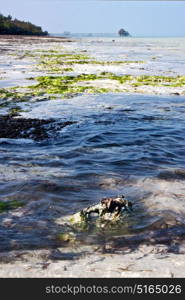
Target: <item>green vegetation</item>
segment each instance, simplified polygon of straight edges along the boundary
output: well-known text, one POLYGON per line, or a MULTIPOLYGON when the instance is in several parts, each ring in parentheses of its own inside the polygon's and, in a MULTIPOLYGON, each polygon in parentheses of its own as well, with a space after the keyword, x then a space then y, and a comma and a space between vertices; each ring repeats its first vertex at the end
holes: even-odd
POLYGON ((108 92, 111 90, 109 89, 101 88, 97 88, 89 85, 85 86, 75 85, 76 83, 86 81, 92 81, 97 79, 101 79, 104 78, 100 75, 92 74, 80 74, 82 75, 74 76, 42 76, 35 78, 38 82, 38 84, 30 86, 27 87, 30 89, 42 93, 52 94, 56 94, 81 93, 85 92, 92 93, 103 93, 108 92))
POLYGON ((82 74, 75 76, 42 76, 35 78, 38 82, 36 85, 29 86, 28 88, 34 90, 41 93, 54 94, 76 93, 81 92, 94 92, 95 90, 98 92, 108 92, 112 90, 109 88, 96 88, 87 84, 95 80, 102 79, 109 79, 118 81, 124 88, 124 84, 130 85, 132 87, 143 86, 147 85, 154 86, 166 86, 177 87, 185 85, 185 76, 170 77, 160 76, 150 76, 146 75, 140 76, 125 75, 119 76, 112 73, 107 72, 103 72, 99 74, 82 74))
POLYGON ((79 61, 75 60, 69 60, 65 62, 65 63, 69 65, 78 64, 88 64, 103 65, 101 66, 108 65, 114 65, 129 64, 140 63, 144 63, 144 61, 105 61, 89 60, 77 60, 79 61))
POLYGON ((23 206, 24 204, 23 202, 15 200, 10 200, 12 201, 5 201, 7 202, 1 201, 0 202, 0 213, 13 209, 15 209, 23 206))
MULTIPOLYGON (((25 87, 16 87, 8 89, 0 89, 0 99, 5 100, 7 99, 12 100, 15 102, 19 102, 28 101, 34 97, 36 101, 48 100, 49 99, 55 99, 59 96, 60 97, 70 97, 80 93, 101 93, 130 91, 134 91, 134 88, 147 86, 160 87, 185 87, 185 76, 167 77, 169 76, 157 76, 143 75, 141 76, 123 75, 120 76, 113 73, 107 72, 102 72, 98 74, 82 74, 75 76, 64 75, 62 76, 41 76, 34 78, 28 78, 31 80, 35 80, 38 82, 36 84, 25 87), (106 78, 117 82, 121 85, 117 88, 107 87, 96 87, 90 83, 96 80, 106 80, 106 78)), ((18 113, 18 110, 11 109, 10 112, 11 114, 18 113)), ((5 106, 4 101, 0 105, 5 106)))
POLYGON ((0 91, 0 99, 4 100, 7 99, 17 100, 23 97, 23 93, 19 93, 15 91, 14 92, 12 88, 12 92, 9 88, 9 90, 4 88, 1 88, 0 91))
POLYGON ((178 76, 174 77, 166 76, 155 76, 147 75, 144 75, 136 77, 136 82, 133 83, 133 86, 149 85, 152 86, 164 86, 177 87, 181 87, 185 86, 185 76, 178 76))
POLYGON ((75 241, 75 234, 72 232, 67 233, 67 232, 65 233, 60 233, 56 235, 58 236, 56 236, 58 240, 62 241, 60 242, 74 243, 75 241))
POLYGON ((116 65, 138 63, 144 63, 144 61, 135 60, 137 61, 99 61, 83 53, 65 52, 65 48, 61 48, 44 50, 45 49, 36 49, 32 51, 26 51, 20 58, 27 56, 33 58, 36 63, 34 65, 38 70, 46 73, 48 75, 29 78, 28 79, 36 81, 35 84, 24 87, 2 88, 0 91, 1 107, 9 105, 11 102, 10 110, 10 114, 15 114, 20 112, 19 108, 12 106, 11 100, 12 102, 17 103, 24 101, 39 101, 59 98, 70 98, 80 93, 98 93, 121 92, 143 92, 139 87, 144 87, 148 86, 157 87, 185 87, 185 76, 178 76, 174 77, 170 76, 164 76, 142 75, 138 76, 130 75, 120 75, 110 72, 104 72, 93 74, 87 74, 73 75, 63 74, 66 72, 75 72, 75 64, 91 64, 104 65, 116 65), (117 82, 117 85, 113 85, 107 82, 107 86, 103 87, 107 79, 117 82), (91 83, 96 80, 99 80, 97 88, 95 83, 91 83), (3 101, 8 99, 10 101, 3 101))
MULTIPOLYGON (((34 100, 39 101, 50 100, 55 99, 57 98, 53 95, 46 95, 45 92, 38 91, 38 90, 31 91, 28 89, 24 87, 18 87, 20 86, 12 88, 6 89, 0 89, 0 107, 6 107, 13 102, 13 103, 26 102, 32 100, 33 100, 34 97, 36 98, 34 100), (23 90, 24 88, 24 91, 19 92, 19 89, 23 90), (10 101, 5 101, 8 100, 10 101)), ((10 115, 14 114, 15 113, 21 112, 18 107, 14 108, 10 108, 10 115)))
POLYGON ((39 26, 37 26, 29 22, 21 21, 17 19, 14 19, 14 21, 10 15, 9 14, 6 18, 4 15, 0 14, 0 34, 5 34, 24 35, 33 35, 44 36, 48 35, 48 32, 46 31, 42 31, 42 28, 39 26))
POLYGON ((88 64, 107 65, 114 65, 127 64, 140 63, 144 63, 144 61, 131 61, 127 60, 123 61, 101 61, 95 60, 90 57, 86 55, 78 54, 74 54, 67 53, 63 54, 44 54, 39 57, 43 60, 41 62, 48 65, 55 64, 55 65, 60 64, 72 65, 77 64, 88 64))
POLYGON ((59 50, 47 50, 35 49, 37 50, 29 51, 25 51, 25 52, 21 57, 21 58, 30 57, 34 58, 37 63, 36 67, 39 70, 45 71, 49 73, 50 74, 57 73, 61 74, 65 72, 70 72, 74 71, 72 67, 74 65, 87 64, 100 65, 104 66, 109 65, 133 64, 137 64, 144 63, 144 61, 131 61, 127 60, 121 61, 100 61, 96 60, 89 56, 80 53, 76 54, 74 52, 70 53, 68 52, 62 53, 61 54, 59 50))
POLYGON ((89 57, 85 55, 79 54, 74 54, 67 53, 63 54, 45 54, 41 55, 41 58, 56 59, 62 58, 63 59, 67 58, 68 59, 73 59, 80 60, 89 59, 89 57))
POLYGON ((12 116, 19 114, 21 112, 22 112, 24 111, 20 108, 22 107, 17 106, 15 107, 13 107, 9 109, 9 115, 12 116))

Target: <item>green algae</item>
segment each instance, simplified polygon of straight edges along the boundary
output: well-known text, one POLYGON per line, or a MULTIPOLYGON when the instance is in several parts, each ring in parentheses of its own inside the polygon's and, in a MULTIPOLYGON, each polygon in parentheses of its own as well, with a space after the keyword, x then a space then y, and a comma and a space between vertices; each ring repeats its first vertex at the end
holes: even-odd
MULTIPOLYGON (((23 102, 31 100, 38 101, 53 99, 60 97, 72 97, 80 93, 98 93, 121 92, 142 92, 138 87, 150 86, 155 87, 185 87, 185 76, 168 76, 146 75, 135 76, 127 74, 125 75, 120 75, 110 72, 103 72, 95 74, 88 74, 72 75, 62 74, 65 72, 71 72, 75 70, 69 65, 87 63, 104 65, 108 64, 135 63, 145 63, 142 61, 117 61, 103 62, 90 59, 87 55, 68 53, 59 53, 54 50, 49 50, 38 57, 42 58, 40 63, 36 65, 39 69, 47 71, 48 75, 29 78, 28 79, 37 81, 35 84, 25 87, 18 86, 11 88, 0 88, 0 100, 12 100, 16 102, 23 102), (98 87, 91 85, 91 82, 95 80, 105 80, 107 79, 117 81, 120 85, 120 87, 112 89, 111 87, 101 87, 101 81, 99 82, 100 86, 98 87), (53 76, 48 74, 51 73, 60 73, 60 76, 53 76)), ((10 109, 10 114, 19 113, 13 109, 10 109)), ((1 102, 0 105, 5 107, 5 103, 1 102)))
POLYGON ((90 64, 103 65, 101 66, 108 65, 116 65, 127 64, 140 63, 144 63, 144 61, 131 61, 127 60, 123 61, 100 61, 96 60, 91 57, 87 55, 81 54, 66 53, 60 54, 52 54, 46 53, 48 54, 42 54, 40 57, 40 65, 43 67, 55 65, 55 66, 59 65, 63 65, 63 64, 71 66, 71 65, 78 64, 90 64))
POLYGON ((56 235, 58 236, 56 236, 58 240, 60 240, 62 242, 72 243, 76 241, 75 234, 72 232, 68 232, 70 233, 60 233, 56 235))
POLYGON ((38 93, 40 91, 44 92, 48 94, 66 94, 85 93, 83 92, 92 93, 106 93, 111 91, 111 89, 109 88, 100 88, 89 85, 74 85, 77 83, 85 81, 86 82, 90 82, 97 79, 102 79, 103 77, 102 75, 90 74, 81 74, 77 76, 42 76, 34 78, 38 81, 38 84, 30 86, 28 86, 28 88, 34 91, 35 89, 38 93))
POLYGON ((41 49, 34 49, 36 50, 31 50, 35 52, 49 53, 59 53, 59 50, 47 49, 49 50, 41 49))
POLYGON ((80 64, 87 64, 100 65, 104 66, 109 65, 114 65, 129 64, 142 63, 146 63, 143 61, 106 61, 90 60, 67 60, 66 59, 65 64, 69 65, 80 64))
POLYGON ((22 112, 24 111, 20 108, 22 107, 17 106, 15 107, 13 107, 9 109, 9 115, 12 116, 21 112, 22 112))
POLYGON ((53 63, 51 63, 51 60, 50 62, 46 63, 48 62, 42 62, 39 64, 37 66, 38 69, 45 71, 50 74, 54 73, 58 73, 63 74, 65 72, 72 72, 74 71, 72 67, 68 67, 62 66, 62 65, 55 62, 53 63))
MULTIPOLYGON (((28 88, 38 93, 58 94, 73 93, 81 93, 85 92, 92 93, 106 93, 112 91, 111 88, 94 87, 88 84, 89 83, 95 80, 102 79, 109 79, 117 81, 124 87, 124 84, 130 85, 131 87, 135 87, 148 85, 153 86, 169 86, 173 87, 185 86, 185 76, 170 77, 160 76, 152 76, 146 75, 140 76, 124 75, 120 76, 113 73, 107 72, 103 72, 99 74, 81 74, 76 76, 72 76, 67 75, 63 76, 42 76, 34 78, 38 82, 36 85, 28 86, 28 88), (80 85, 80 84, 84 82, 84 85, 80 85)), ((117 91, 121 91, 119 88, 117 91)))
POLYGON ((170 76, 159 76, 143 75, 141 76, 137 76, 136 79, 137 79, 135 83, 134 84, 138 83, 139 84, 143 85, 158 86, 164 86, 177 87, 181 87, 185 86, 185 76, 178 76, 174 77, 170 76))
MULTIPOLYGON (((16 86, 18 87, 14 87, 7 89, 0 89, 0 107, 6 107, 10 105, 12 105, 12 103, 16 103, 27 102, 31 100, 37 101, 41 101, 48 100, 56 99, 56 96, 52 95, 45 95, 47 94, 43 91, 37 90, 32 90, 32 91, 24 87, 16 86), (19 91, 20 89, 26 91, 19 91)), ((21 108, 17 107, 15 108, 10 108, 10 112, 9 110, 10 115, 16 113, 23 111, 21 108)))
POLYGON ((80 60, 89 59, 90 57, 86 55, 80 54, 75 54, 66 53, 62 54, 45 54, 41 55, 41 58, 56 59, 62 58, 63 59, 73 59, 80 60))
POLYGON ((67 68, 63 68, 62 71, 67 72, 73 72, 75 70, 73 68, 69 67, 67 68))
POLYGON ((124 60, 126 61, 90 61, 88 62, 93 64, 108 65, 113 65, 128 64, 141 64, 146 62, 142 61, 130 61, 124 60))
POLYGON ((17 92, 15 89, 18 87, 12 87, 14 88, 6 89, 4 88, 0 89, 0 99, 3 100, 9 99, 13 100, 24 101, 28 100, 29 96, 28 98, 28 93, 23 93, 17 92))
POLYGON ((4 99, 9 98, 15 95, 13 94, 15 93, 13 93, 9 91, 4 88, 1 88, 0 91, 0 99, 4 99))
POLYGON ((67 52, 54 50, 34 49, 36 50, 30 51, 25 51, 23 57, 27 56, 32 58, 37 59, 36 68, 42 71, 42 70, 49 73, 49 74, 58 73, 62 74, 66 72, 70 72, 73 71, 72 65, 79 65, 88 64, 105 66, 108 65, 112 65, 133 64, 144 63, 144 61, 134 60, 136 61, 123 60, 125 61, 100 61, 93 58, 86 54, 81 53, 67 52))
POLYGON ((81 74, 76 76, 72 75, 52 76, 41 76, 28 79, 36 80, 36 84, 25 87, 15 87, 9 90, 5 89, 0 89, 0 99, 9 99, 22 102, 24 101, 28 101, 32 98, 35 97, 37 101, 52 99, 56 99, 57 95, 61 96, 64 95, 75 95, 79 93, 102 93, 130 91, 129 86, 131 89, 135 88, 137 89, 133 91, 138 91, 137 87, 147 86, 160 87, 185 87, 185 76, 178 76, 174 77, 166 76, 158 76, 144 75, 140 76, 126 75, 117 75, 113 73, 107 72, 102 72, 98 74, 81 74), (121 88, 112 89, 111 86, 106 88, 92 86, 90 82, 97 80, 104 80, 108 79, 119 82, 121 88), (20 89, 24 91, 19 92, 20 89))
POLYGON ((23 206, 24 204, 23 202, 16 200, 13 200, 9 201, 5 201, 7 202, 1 201, 0 202, 0 213, 10 210, 18 208, 23 206))

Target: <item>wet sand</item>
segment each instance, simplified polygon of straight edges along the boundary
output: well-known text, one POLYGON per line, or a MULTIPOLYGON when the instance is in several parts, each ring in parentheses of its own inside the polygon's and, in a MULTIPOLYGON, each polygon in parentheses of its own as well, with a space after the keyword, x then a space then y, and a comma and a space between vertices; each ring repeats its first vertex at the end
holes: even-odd
POLYGON ((30 44, 32 43, 37 44, 37 43, 39 44, 51 42, 56 42, 54 43, 61 42, 71 42, 72 40, 65 37, 46 36, 36 36, 18 35, 0 35, 0 43, 3 42, 17 43, 30 44))
POLYGON ((185 259, 185 242, 181 243, 179 254, 171 252, 165 244, 160 244, 152 245, 142 244, 136 249, 132 250, 128 247, 115 253, 111 249, 107 249, 107 253, 105 253, 105 249, 100 249, 89 247, 75 247, 64 249, 66 248, 58 248, 50 250, 13 251, 9 253, 0 253, 0 277, 3 278, 9 277, 10 278, 28 278, 51 277, 55 278, 59 277, 68 278, 94 278, 98 277, 106 278, 110 277, 127 278, 144 278, 142 277, 150 278, 154 277, 158 278, 162 277, 167 278, 172 278, 179 277, 184 278, 185 259))

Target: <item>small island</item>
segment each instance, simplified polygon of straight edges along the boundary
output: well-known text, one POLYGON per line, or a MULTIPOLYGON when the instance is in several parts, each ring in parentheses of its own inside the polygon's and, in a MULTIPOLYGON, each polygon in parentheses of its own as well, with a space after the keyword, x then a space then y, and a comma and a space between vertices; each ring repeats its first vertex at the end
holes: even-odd
POLYGON ((31 22, 21 21, 15 18, 13 20, 11 15, 8 15, 7 17, 2 14, 0 14, 0 35, 24 35, 47 36, 48 34, 48 32, 47 31, 43 31, 41 27, 33 24, 31 22))
POLYGON ((119 36, 121 37, 125 36, 123 37, 130 37, 131 36, 130 33, 122 28, 118 31, 119 36))

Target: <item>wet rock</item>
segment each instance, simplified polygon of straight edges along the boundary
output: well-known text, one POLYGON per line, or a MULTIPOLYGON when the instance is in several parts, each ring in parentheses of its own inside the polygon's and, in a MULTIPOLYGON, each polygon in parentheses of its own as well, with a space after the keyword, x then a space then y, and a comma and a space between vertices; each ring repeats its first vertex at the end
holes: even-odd
POLYGON ((120 196, 113 198, 104 198, 98 203, 94 205, 88 207, 74 214, 58 220, 56 223, 69 226, 69 229, 75 229, 79 228, 81 230, 87 230, 91 227, 98 228, 110 228, 113 226, 120 226, 125 220, 126 213, 130 213, 132 210, 132 203, 125 199, 124 196, 120 196))
POLYGON ((88 218, 91 213, 97 213, 100 217, 107 218, 107 216, 109 220, 113 220, 116 218, 120 218, 121 215, 123 211, 128 211, 132 209, 132 203, 123 198, 125 197, 123 196, 117 196, 119 197, 111 198, 103 198, 100 203, 97 203, 99 204, 87 208, 82 210, 81 213, 81 215, 87 217, 88 215, 88 218))
POLYGON ((171 94, 171 95, 178 96, 181 94, 178 92, 174 92, 172 93, 171 94))
POLYGON ((185 180, 185 169, 176 169, 172 170, 168 171, 169 170, 159 172, 158 176, 156 176, 160 179, 162 179, 168 181, 181 180, 185 180))
MULTIPOLYGON (((48 129, 47 131, 46 125, 50 124, 55 122, 55 120, 49 119, 48 120, 36 119, 14 118, 13 116, 1 116, 0 119, 0 138, 12 138, 10 139, 26 138, 33 139, 37 141, 42 140, 49 138, 48 129)), ((74 123, 75 122, 66 121, 68 122, 61 122, 60 126, 60 129, 68 125, 70 125, 74 123)), ((54 131, 54 126, 53 129, 54 131)), ((52 129, 51 127, 50 130, 52 129)))
POLYGON ((32 138, 36 140, 42 140, 47 138, 48 137, 46 129, 42 126, 53 122, 50 120, 44 120, 32 119, 16 118, 9 116, 3 116, 5 117, 0 117, 0 138, 11 138, 15 139, 20 138, 32 138))

